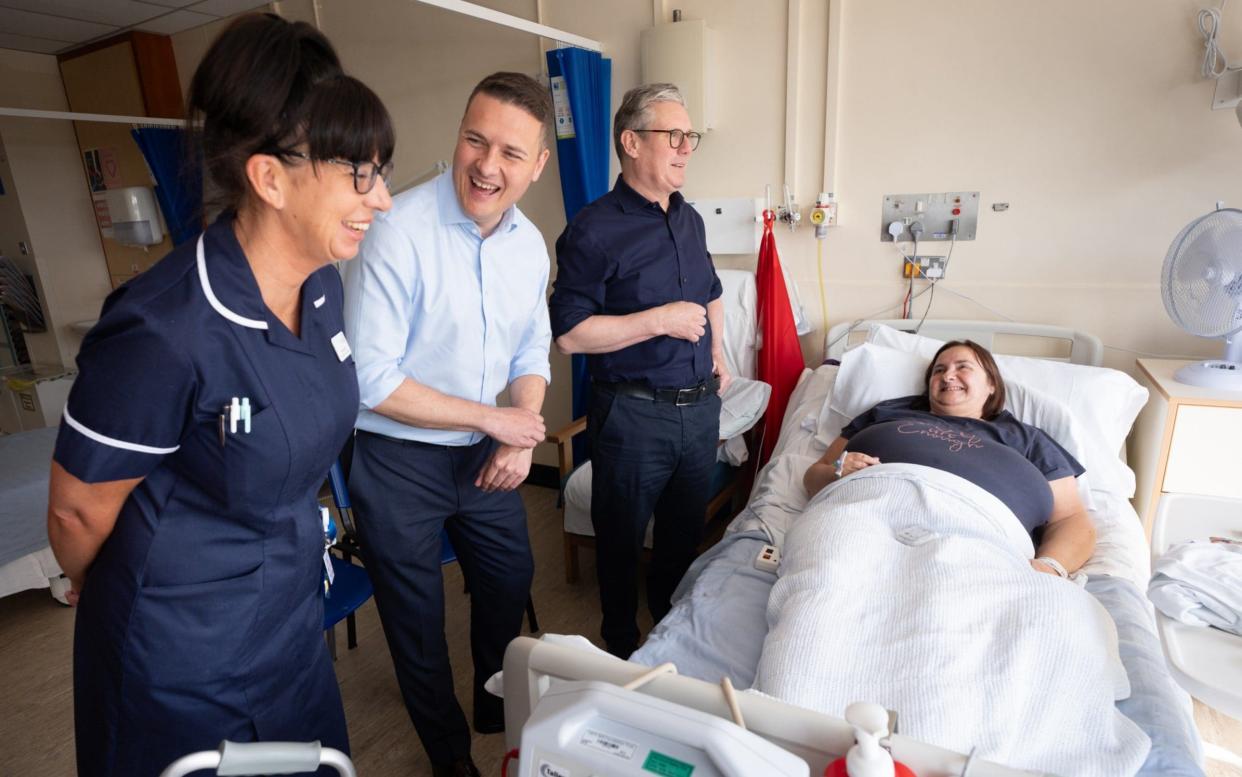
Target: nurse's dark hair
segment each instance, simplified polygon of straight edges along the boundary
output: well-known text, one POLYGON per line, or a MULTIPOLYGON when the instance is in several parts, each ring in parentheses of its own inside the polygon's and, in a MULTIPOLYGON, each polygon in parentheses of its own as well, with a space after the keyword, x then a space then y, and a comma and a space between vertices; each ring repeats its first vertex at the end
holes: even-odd
POLYGON ((1005 384, 995 359, 987 348, 971 340, 955 340, 947 342, 939 348, 927 366, 923 383, 925 398, 929 396, 930 383, 936 361, 946 350, 961 346, 971 349, 994 387, 994 391, 982 408, 981 415, 984 420, 992 420, 1004 409, 1006 398, 1005 384))
POLYGON ((236 210, 244 200, 249 188, 244 167, 253 154, 269 153, 288 158, 287 151, 302 150, 314 160, 390 161, 395 143, 391 119, 381 100, 365 84, 344 74, 337 53, 326 37, 306 22, 291 22, 271 13, 244 14, 227 27, 212 44, 192 77, 187 105, 192 150, 201 155, 205 178, 205 210, 236 210))

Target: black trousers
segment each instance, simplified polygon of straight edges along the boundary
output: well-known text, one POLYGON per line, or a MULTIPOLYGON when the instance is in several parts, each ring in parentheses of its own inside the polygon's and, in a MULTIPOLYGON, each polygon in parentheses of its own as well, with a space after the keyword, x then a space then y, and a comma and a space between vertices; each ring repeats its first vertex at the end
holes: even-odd
POLYGON ((592 521, 596 539, 597 564, 603 617, 601 633, 611 653, 625 657, 637 647, 640 634, 637 624, 637 570, 648 521, 654 514, 653 555, 647 581, 647 605, 657 623, 670 610, 670 597, 695 556, 701 537, 718 442, 720 399, 713 394, 694 404, 682 406, 617 393, 605 384, 595 384, 587 419, 592 448, 592 521))
POLYGON ((503 720, 503 702, 483 689, 484 682, 502 667, 504 649, 520 632, 534 572, 523 502, 516 491, 485 493, 473 484, 496 444, 490 438, 468 447, 441 446, 400 440, 360 431, 356 437, 349 488, 354 502, 362 557, 374 586, 377 605, 407 710, 432 764, 447 764, 470 755, 471 734, 455 694, 444 632, 445 601, 441 565, 441 529, 446 527, 471 594, 471 648, 474 667, 474 716, 476 723, 503 720))

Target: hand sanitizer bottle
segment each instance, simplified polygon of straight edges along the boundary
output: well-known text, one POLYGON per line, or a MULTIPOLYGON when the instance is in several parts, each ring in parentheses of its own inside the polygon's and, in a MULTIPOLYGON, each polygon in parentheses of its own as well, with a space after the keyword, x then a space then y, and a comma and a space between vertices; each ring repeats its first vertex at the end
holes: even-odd
POLYGON ((914 773, 902 764, 895 762, 888 750, 881 746, 881 740, 888 736, 888 714, 881 705, 867 702, 856 702, 848 706, 845 713, 846 720, 855 730, 855 743, 844 757, 831 762, 824 773, 825 777, 915 777, 914 773))

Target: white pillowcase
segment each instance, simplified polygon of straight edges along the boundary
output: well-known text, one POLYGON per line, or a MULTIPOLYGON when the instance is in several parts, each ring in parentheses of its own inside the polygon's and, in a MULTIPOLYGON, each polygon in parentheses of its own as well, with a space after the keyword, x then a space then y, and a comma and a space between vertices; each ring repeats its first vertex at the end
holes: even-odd
MULTIPOLYGON (((888 399, 924 393, 923 381, 929 358, 912 353, 870 343, 865 343, 847 352, 843 357, 836 384, 829 405, 829 416, 820 426, 839 429, 880 402, 888 399)), ((1082 435, 1069 408, 1059 400, 1019 382, 1006 379, 1006 407, 1018 420, 1043 430, 1085 467, 1088 452, 1082 435)), ((1086 509, 1094 509, 1094 502, 1090 494, 1092 482, 1085 473, 1077 481, 1080 497, 1086 509)))
MULTIPOLYGON (((1065 403, 1080 428, 1085 458, 1078 459, 1089 471, 1093 488, 1127 498, 1133 497, 1135 490, 1135 474, 1120 458, 1122 447, 1134 421, 1148 399, 1148 392, 1128 375, 1117 370, 1028 357, 997 355, 996 360, 1007 385, 1014 380, 1065 403)), ((873 326, 866 342, 920 355, 925 361, 932 357, 943 341, 902 332, 883 326, 873 326)))

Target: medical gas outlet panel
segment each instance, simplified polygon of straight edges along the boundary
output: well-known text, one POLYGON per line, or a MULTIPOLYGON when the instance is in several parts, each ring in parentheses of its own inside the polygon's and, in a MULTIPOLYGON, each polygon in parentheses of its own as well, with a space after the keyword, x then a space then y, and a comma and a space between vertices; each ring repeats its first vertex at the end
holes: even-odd
POLYGON ((970 241, 975 239, 978 219, 979 191, 884 195, 879 229, 881 242, 911 241, 917 238, 919 242, 942 241, 970 241), (902 231, 894 235, 896 223, 903 227, 902 231))

